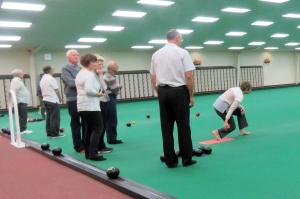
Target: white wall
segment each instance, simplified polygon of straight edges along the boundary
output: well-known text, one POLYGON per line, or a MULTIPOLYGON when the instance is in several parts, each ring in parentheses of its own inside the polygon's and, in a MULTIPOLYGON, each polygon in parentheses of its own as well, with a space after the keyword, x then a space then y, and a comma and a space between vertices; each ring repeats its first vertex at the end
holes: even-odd
MULTIPOLYGON (((240 65, 244 66, 247 65, 264 65, 264 85, 270 85, 287 84, 296 83, 297 81, 296 75, 300 76, 300 69, 297 70, 297 57, 300 55, 293 52, 282 52, 272 51, 268 52, 260 51, 245 51, 240 54, 240 65), (271 64, 264 64, 263 60, 267 57, 271 59, 271 64)), ((36 79, 41 72, 43 67, 46 65, 52 65, 56 70, 56 72, 60 72, 62 68, 66 63, 65 51, 57 51, 53 52, 45 51, 39 52, 33 55, 26 51, 0 50, 0 74, 9 74, 15 68, 20 68, 32 76, 32 87, 35 91, 36 79), (52 61, 44 61, 44 53, 51 53, 52 57, 52 61)), ((127 70, 148 70, 150 66, 151 58, 153 51, 137 51, 132 50, 128 51, 102 51, 92 52, 101 54, 107 61, 113 59, 118 62, 122 71, 127 70)), ((201 59, 202 63, 202 66, 237 66, 237 61, 238 53, 226 51, 208 51, 203 50, 190 53, 192 57, 201 59)), ((78 51, 83 54, 89 51, 78 51)), ((34 103, 37 100, 33 99, 34 103)))
MULTIPOLYGON (((270 85, 287 84, 291 84, 296 82, 296 77, 297 57, 298 55, 293 52, 279 52, 273 51, 267 52, 263 51, 259 51, 253 52, 245 51, 240 53, 240 66, 247 66, 262 65, 264 68, 264 85, 266 86, 270 85), (265 58, 270 58, 271 62, 272 63, 266 64, 263 62, 265 58)), ((235 66, 237 65, 237 52, 211 52, 201 51, 199 52, 191 52, 191 56, 194 58, 200 58, 202 62, 202 66, 224 66, 228 65, 235 66)))
MULTIPOLYGON (((292 52, 262 52, 264 51, 256 52, 249 52, 245 51, 240 54, 240 65, 264 65, 264 77, 265 85, 288 84, 296 82, 296 77, 297 55, 292 52), (268 56, 271 60, 271 64, 264 64, 263 61, 268 56)), ((52 52, 46 51, 37 53, 33 57, 32 61, 30 55, 27 51, 20 51, 0 50, 0 74, 8 74, 15 68, 21 68, 27 73, 37 77, 41 73, 42 69, 45 65, 52 65, 58 73, 66 63, 65 52, 52 52), (44 61, 44 53, 51 53, 52 57, 52 61, 44 61)), ((149 70, 151 58, 153 51, 135 51, 131 50, 129 51, 120 51, 114 52, 110 51, 104 52, 100 51, 96 53, 100 53, 107 60, 113 59, 118 61, 120 66, 120 70, 149 70)), ((202 66, 222 66, 230 65, 235 66, 237 59, 237 53, 225 51, 214 52, 212 51, 201 51, 199 52, 191 52, 191 56, 194 58, 200 58, 202 62, 202 66)), ((81 54, 87 53, 84 51, 80 51, 81 54)))
POLYGON ((296 70, 297 62, 295 58, 297 56, 292 52, 244 52, 246 53, 241 53, 240 60, 241 65, 263 65, 264 67, 264 83, 266 86, 271 85, 284 84, 288 84, 295 83, 296 81, 296 70), (263 61, 265 58, 269 58, 272 62, 268 64, 264 64, 263 61))
POLYGON ((231 52, 225 51, 220 51, 216 52, 210 51, 203 51, 197 52, 195 51, 190 53, 193 59, 197 58, 201 60, 202 64, 202 66, 234 66, 235 64, 235 54, 231 52))
MULTIPOLYGON (((137 51, 131 50, 129 51, 104 51, 106 52, 100 51, 92 51, 92 53, 97 53, 104 57, 106 62, 110 60, 115 60, 119 63, 120 69, 121 71, 132 70, 148 70, 150 66, 151 58, 153 52, 151 51, 137 51)), ((65 55, 65 51, 58 52, 44 51, 45 52, 40 52, 35 55, 35 62, 37 74, 41 73, 42 69, 45 65, 50 65, 54 67, 56 71, 56 72, 60 72, 62 67, 67 63, 66 57, 65 55), (44 58, 44 54, 49 52, 52 56, 52 61, 45 61, 44 58)), ((79 51, 80 54, 84 54, 90 51, 79 51)))
POLYGON ((1 75, 8 74, 14 69, 18 68, 23 70, 27 73, 31 72, 30 71, 30 61, 29 56, 30 54, 26 51, 18 51, 4 50, 0 50, 0 73, 1 75))

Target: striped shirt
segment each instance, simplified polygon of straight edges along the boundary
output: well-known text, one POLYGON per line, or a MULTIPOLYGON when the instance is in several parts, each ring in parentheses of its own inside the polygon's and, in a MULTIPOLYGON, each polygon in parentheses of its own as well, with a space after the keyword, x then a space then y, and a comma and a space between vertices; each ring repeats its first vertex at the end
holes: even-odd
POLYGON ((109 94, 112 93, 116 95, 118 95, 120 88, 120 86, 115 75, 113 75, 108 72, 106 72, 103 77, 104 80, 107 86, 107 89, 109 94))
POLYGON ((99 80, 102 90, 102 91, 104 94, 101 98, 100 96, 100 101, 102 102, 106 102, 110 101, 110 99, 108 95, 109 94, 107 88, 107 86, 105 82, 102 74, 100 75, 98 75, 99 80))

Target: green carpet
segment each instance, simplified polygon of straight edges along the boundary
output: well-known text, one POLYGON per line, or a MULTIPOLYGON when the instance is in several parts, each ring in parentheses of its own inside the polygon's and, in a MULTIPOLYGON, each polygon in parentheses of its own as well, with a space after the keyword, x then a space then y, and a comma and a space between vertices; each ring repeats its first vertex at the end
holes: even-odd
MULTIPOLYGON (((248 130, 253 133, 248 136, 238 136, 238 131, 233 132, 230 136, 236 139, 231 142, 211 146, 213 150, 213 155, 196 158, 197 164, 188 168, 180 166, 175 169, 169 169, 159 161, 159 157, 162 153, 162 144, 160 128, 158 104, 157 100, 140 102, 118 103, 119 133, 119 138, 125 142, 121 145, 114 145, 114 151, 104 156, 109 160, 97 163, 85 160, 82 154, 78 154, 73 151, 69 123, 69 117, 65 109, 61 110, 61 126, 65 128, 65 137, 58 139, 52 139, 46 138, 44 122, 34 123, 29 123, 29 128, 35 133, 23 137, 42 143, 47 141, 52 147, 57 146, 62 147, 64 152, 74 157, 103 169, 113 166, 119 167, 121 171, 121 176, 146 185, 179 198, 186 199, 198 198, 205 199, 211 198, 216 199, 251 199, 255 198, 270 199, 284 198, 289 199, 300 198, 300 176, 299 172, 300 164, 300 157, 298 153, 300 149, 299 141, 300 137, 299 127, 300 123, 300 88, 296 87, 255 91, 245 97, 244 103, 249 124, 248 130), (128 121, 134 121, 137 123, 129 128, 125 126, 128 121), (146 115, 151 115, 151 119, 146 119, 146 115)), ((196 96, 196 105, 191 110, 191 125, 194 148, 199 147, 198 142, 205 140, 212 139, 211 131, 220 127, 223 123, 213 110, 212 105, 218 95, 196 96), (201 112, 200 119, 195 116, 197 111, 201 112)), ((8 127, 7 116, 0 120, 0 127, 8 127)), ((32 113, 34 117, 38 117, 38 113, 32 113)), ((177 138, 177 131, 173 134, 177 138)))

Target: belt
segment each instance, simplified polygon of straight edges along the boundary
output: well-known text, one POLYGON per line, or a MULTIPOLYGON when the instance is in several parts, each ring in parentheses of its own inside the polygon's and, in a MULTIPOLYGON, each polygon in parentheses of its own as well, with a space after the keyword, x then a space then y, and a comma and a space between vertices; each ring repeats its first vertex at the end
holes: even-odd
POLYGON ((159 88, 182 88, 187 86, 185 85, 174 87, 167 85, 158 85, 159 88))

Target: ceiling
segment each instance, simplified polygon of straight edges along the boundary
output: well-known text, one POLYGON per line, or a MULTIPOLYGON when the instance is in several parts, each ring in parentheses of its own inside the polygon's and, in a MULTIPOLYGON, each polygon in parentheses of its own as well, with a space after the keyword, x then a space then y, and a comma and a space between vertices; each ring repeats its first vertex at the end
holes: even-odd
POLYGON ((264 2, 257 0, 174 0, 176 3, 169 7, 161 7, 137 4, 137 0, 26 0, 26 2, 35 3, 41 3, 47 6, 45 10, 41 12, 30 12, 0 9, 0 20, 21 21, 33 22, 31 28, 27 29, 14 29, 0 28, 0 35, 5 35, 9 34, 22 36, 21 40, 17 42, 10 42, 14 49, 63 50, 65 45, 70 44, 76 44, 79 37, 104 37, 108 40, 104 43, 91 45, 95 48, 114 50, 129 50, 132 45, 147 45, 149 40, 157 38, 164 39, 166 31, 171 28, 176 28, 193 29, 194 33, 184 36, 183 46, 203 46, 207 49, 217 50, 222 49, 226 49, 231 46, 242 46, 248 48, 263 48, 269 46, 274 46, 278 47, 282 50, 294 49, 296 47, 288 47, 284 45, 288 42, 300 42, 300 29, 296 29, 300 24, 300 19, 295 19, 283 18, 282 15, 288 13, 300 13, 300 0, 294 0, 281 4, 276 4, 264 2), (117 10, 130 10, 148 12, 144 18, 140 19, 121 18, 112 16, 112 13, 117 10), (122 32, 97 32, 93 31, 93 27, 100 24, 119 25, 126 27, 122 32), (219 17, 219 21, 212 23, 197 23, 190 21, 195 17, 200 15, 205 16, 219 17), (241 7, 251 9, 249 13, 239 14, 222 12, 221 9, 228 7, 241 7), (275 23, 268 27, 263 27, 251 26, 251 23, 257 20, 263 20, 272 21, 275 23), (229 37, 224 35, 231 31, 240 31, 247 32, 247 35, 240 37, 229 37), (202 43, 208 40, 223 40, 224 44, 217 46, 207 46, 202 43), (249 47, 248 43, 256 40, 267 42, 263 47, 249 47), (287 33, 290 37, 278 39, 269 37, 275 33, 287 33))

